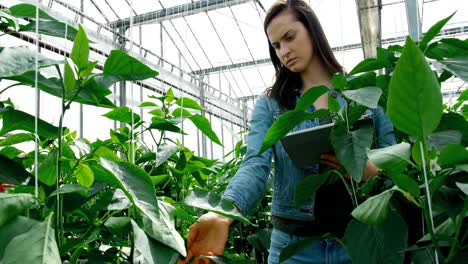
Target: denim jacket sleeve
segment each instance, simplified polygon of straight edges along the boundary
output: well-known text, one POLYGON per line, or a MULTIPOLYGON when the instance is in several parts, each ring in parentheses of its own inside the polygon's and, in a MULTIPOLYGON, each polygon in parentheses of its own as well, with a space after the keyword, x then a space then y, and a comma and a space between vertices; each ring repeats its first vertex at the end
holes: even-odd
POLYGON ((263 96, 258 98, 253 111, 250 122, 250 130, 247 139, 247 152, 240 167, 229 183, 227 188, 223 196, 224 199, 231 200, 240 210, 242 214, 247 215, 257 202, 264 192, 271 167, 271 162, 273 150, 270 148, 260 155, 257 155, 267 131, 273 122, 273 118, 270 112, 268 104, 268 97, 263 96))
POLYGON ((376 108, 372 110, 374 119, 374 123, 375 131, 377 139, 377 148, 382 148, 390 146, 396 144, 396 140, 392 123, 391 122, 381 107, 376 108))

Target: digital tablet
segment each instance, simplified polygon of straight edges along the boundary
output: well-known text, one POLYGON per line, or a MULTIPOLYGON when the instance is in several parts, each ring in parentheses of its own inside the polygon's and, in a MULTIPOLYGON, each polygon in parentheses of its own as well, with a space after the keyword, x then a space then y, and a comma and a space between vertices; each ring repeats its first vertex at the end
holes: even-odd
POLYGON ((290 158, 297 167, 302 168, 308 167, 319 162, 321 155, 327 153, 333 153, 334 151, 331 143, 330 136, 334 123, 326 124, 310 128, 289 133, 281 140, 284 148, 290 158))

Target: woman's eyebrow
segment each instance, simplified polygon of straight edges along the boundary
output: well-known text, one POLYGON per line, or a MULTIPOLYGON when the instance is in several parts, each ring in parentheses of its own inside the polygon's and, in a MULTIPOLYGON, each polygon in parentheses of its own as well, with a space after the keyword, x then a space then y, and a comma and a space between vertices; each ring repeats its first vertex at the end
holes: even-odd
MULTIPOLYGON (((290 29, 284 33, 280 38, 279 40, 281 40, 285 38, 287 34, 288 35, 290 32, 291 34, 292 29, 290 29)), ((274 41, 276 42, 272 42, 272 45, 278 44, 278 41, 274 41)))

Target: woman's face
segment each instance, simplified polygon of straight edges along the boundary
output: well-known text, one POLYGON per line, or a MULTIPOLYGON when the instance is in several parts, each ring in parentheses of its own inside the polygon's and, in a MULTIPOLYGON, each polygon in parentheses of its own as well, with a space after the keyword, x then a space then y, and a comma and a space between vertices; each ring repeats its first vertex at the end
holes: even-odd
POLYGON ((296 18, 292 12, 288 10, 284 10, 273 19, 267 28, 267 32, 269 40, 282 64, 288 68, 291 72, 301 72, 305 71, 312 61, 313 53, 313 48, 311 39, 307 30, 303 24, 299 21, 296 18))

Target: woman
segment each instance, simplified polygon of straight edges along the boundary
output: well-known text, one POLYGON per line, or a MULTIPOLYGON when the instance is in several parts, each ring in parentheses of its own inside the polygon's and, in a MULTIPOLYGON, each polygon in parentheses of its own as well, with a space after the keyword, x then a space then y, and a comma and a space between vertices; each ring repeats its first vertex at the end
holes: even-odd
MULTIPOLYGON (((334 220, 322 219, 316 215, 322 215, 324 211, 334 211, 322 205, 313 198, 300 208, 294 207, 294 189, 297 182, 307 176, 320 171, 319 165, 306 169, 300 169, 294 166, 279 142, 261 155, 257 155, 267 130, 278 116, 288 110, 293 109, 299 96, 312 87, 323 85, 331 87, 331 79, 334 73, 342 72, 342 68, 334 56, 316 16, 307 4, 301 0, 280 0, 273 5, 267 13, 264 24, 264 28, 269 41, 270 56, 276 71, 276 80, 272 88, 267 91, 267 95, 258 99, 252 114, 247 142, 247 153, 243 163, 225 191, 224 198, 232 201, 243 214, 247 215, 263 194, 270 171, 272 156, 275 160, 274 189, 272 208, 272 220, 273 228, 268 263, 279 263, 279 255, 286 246, 302 239, 327 233, 342 234, 345 227, 332 224, 334 220)), ((188 250, 187 263, 193 256, 206 255, 222 255, 227 238, 231 219, 212 213, 207 213, 199 218, 198 222, 191 227, 188 236, 188 250)), ((339 243, 334 240, 323 240, 312 244, 296 255, 288 259, 285 263, 351 263, 349 257, 339 243)), ((381 111, 374 111, 374 121, 377 136, 387 135, 378 142, 379 148, 395 141, 394 136, 387 134, 394 129, 381 111)), ((334 155, 323 155, 320 162, 334 168, 342 167, 334 155)), ((315 102, 310 111, 328 107, 328 94, 324 94, 315 102)), ((380 170, 369 161, 366 166, 364 178, 366 179, 376 174, 380 170)), ((295 131, 319 125, 317 120, 309 120, 297 126, 295 131)), ((321 200, 340 200, 332 195, 343 197, 348 195, 343 188, 340 193, 332 193, 329 198, 321 200)))

